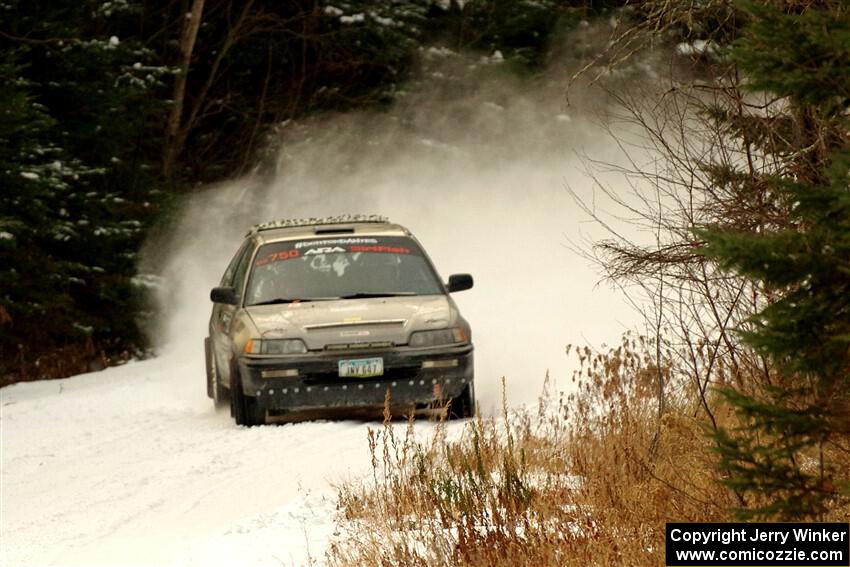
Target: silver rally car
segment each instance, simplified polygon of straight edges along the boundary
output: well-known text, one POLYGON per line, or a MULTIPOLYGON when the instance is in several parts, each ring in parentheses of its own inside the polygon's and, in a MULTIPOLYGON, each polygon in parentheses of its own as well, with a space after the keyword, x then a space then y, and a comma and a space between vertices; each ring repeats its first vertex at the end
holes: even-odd
POLYGON ((449 417, 471 417, 475 411, 471 330, 449 293, 472 288, 473 280, 469 274, 452 275, 444 285, 423 249, 407 229, 378 216, 346 216, 321 219, 287 220, 252 227, 211 296, 214 305, 205 342, 208 395, 221 405, 228 400, 237 425, 260 425, 270 417, 297 410, 383 407, 387 399, 394 413, 449 403, 449 417))

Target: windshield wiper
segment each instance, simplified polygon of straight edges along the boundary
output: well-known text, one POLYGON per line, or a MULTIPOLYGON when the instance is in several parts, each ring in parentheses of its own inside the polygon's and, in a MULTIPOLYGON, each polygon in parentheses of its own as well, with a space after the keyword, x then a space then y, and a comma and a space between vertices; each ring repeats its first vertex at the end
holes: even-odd
POLYGON ((407 296, 413 296, 417 294, 414 292, 405 291, 403 292, 362 292, 341 296, 340 299, 349 299, 372 298, 390 297, 407 296))
POLYGON ((340 299, 337 297, 312 297, 310 298, 277 298, 254 303, 248 306, 256 306, 280 304, 286 304, 300 302, 325 301, 340 299))

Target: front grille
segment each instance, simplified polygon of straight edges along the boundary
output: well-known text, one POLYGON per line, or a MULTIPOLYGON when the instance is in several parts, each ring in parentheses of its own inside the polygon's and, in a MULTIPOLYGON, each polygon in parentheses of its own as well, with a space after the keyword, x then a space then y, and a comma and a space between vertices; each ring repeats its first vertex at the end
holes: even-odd
POLYGON ((325 350, 330 351, 358 350, 363 349, 391 348, 395 345, 388 340, 383 342, 369 342, 347 343, 341 343, 329 344, 325 346, 325 350))

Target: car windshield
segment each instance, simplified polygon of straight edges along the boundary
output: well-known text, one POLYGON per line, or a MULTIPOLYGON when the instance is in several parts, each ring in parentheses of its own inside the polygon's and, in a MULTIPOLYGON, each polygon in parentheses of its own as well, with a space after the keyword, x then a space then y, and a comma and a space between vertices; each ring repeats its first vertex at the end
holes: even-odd
POLYGON ((407 237, 346 237, 277 242, 263 245, 255 257, 246 292, 246 305, 255 305, 331 299, 415 295, 430 295, 444 293, 439 280, 416 242, 407 237))

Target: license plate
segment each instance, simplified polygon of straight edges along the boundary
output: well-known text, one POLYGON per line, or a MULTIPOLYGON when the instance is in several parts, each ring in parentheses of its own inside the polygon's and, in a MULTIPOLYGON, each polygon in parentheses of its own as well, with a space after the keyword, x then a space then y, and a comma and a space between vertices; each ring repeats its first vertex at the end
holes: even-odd
POLYGON ((369 358, 365 359, 338 360, 338 371, 339 377, 357 377, 361 378, 379 376, 383 375, 384 371, 383 362, 383 358, 369 358))

